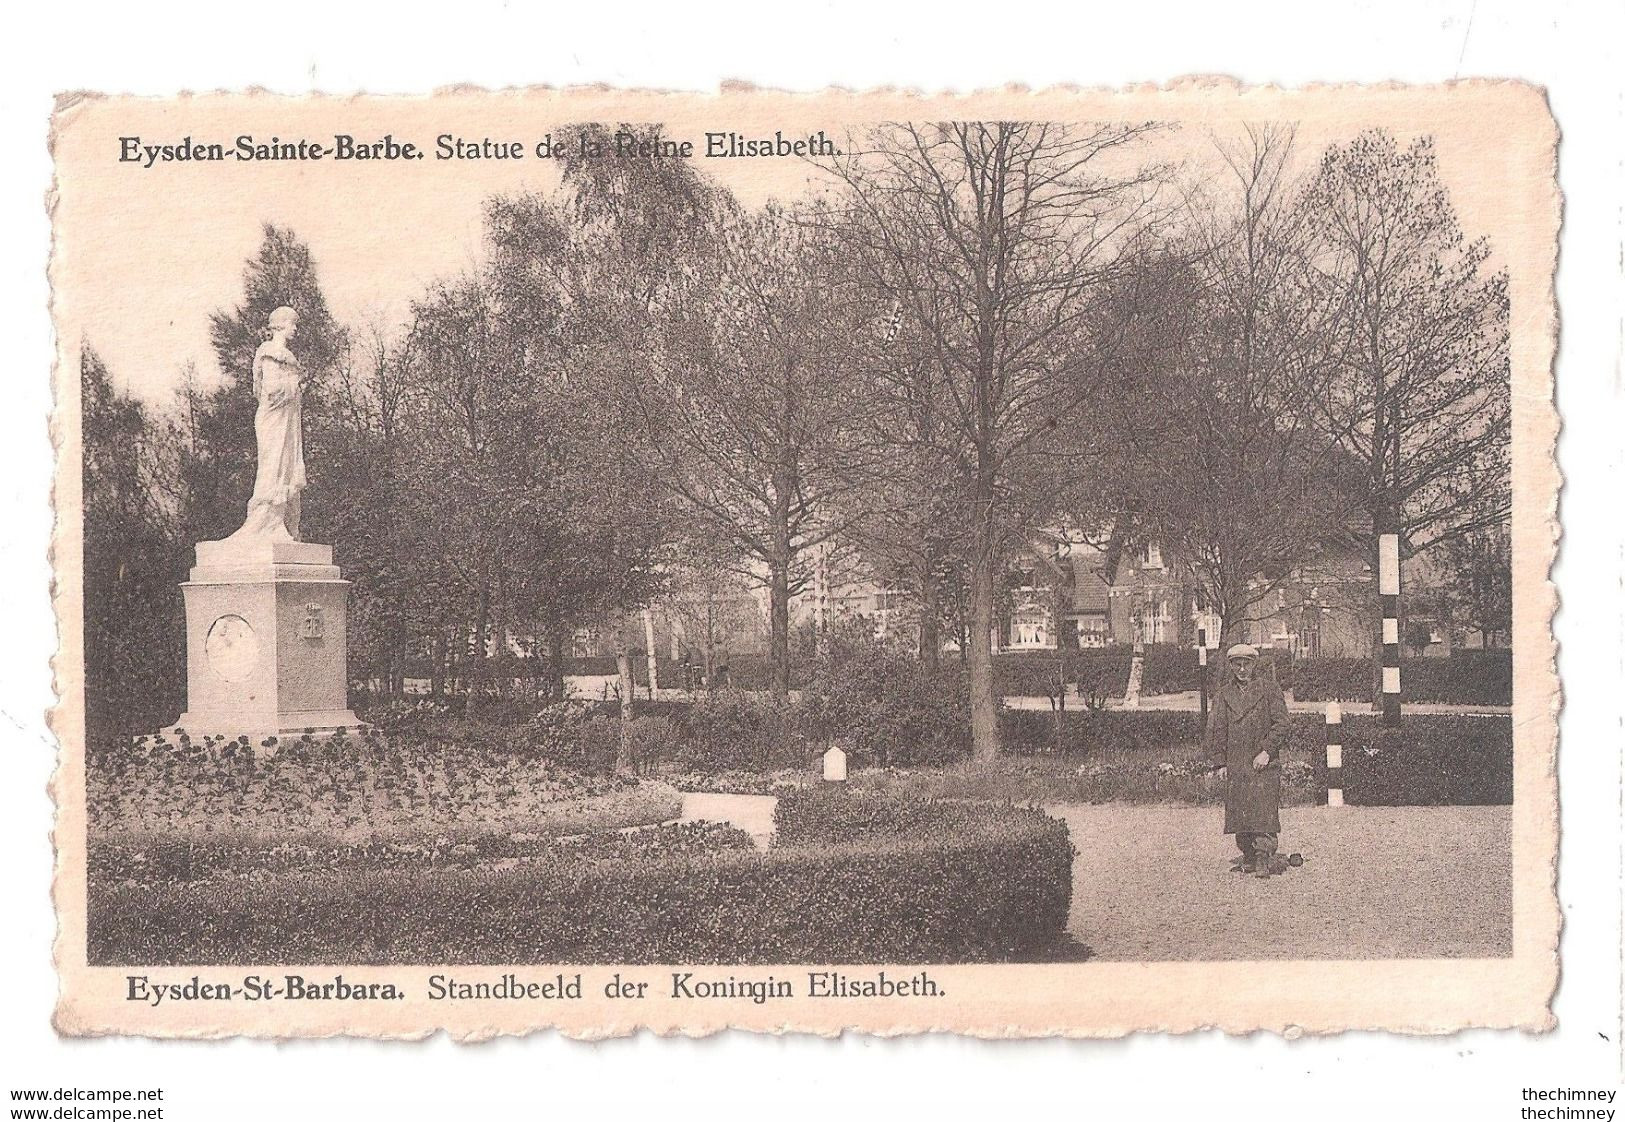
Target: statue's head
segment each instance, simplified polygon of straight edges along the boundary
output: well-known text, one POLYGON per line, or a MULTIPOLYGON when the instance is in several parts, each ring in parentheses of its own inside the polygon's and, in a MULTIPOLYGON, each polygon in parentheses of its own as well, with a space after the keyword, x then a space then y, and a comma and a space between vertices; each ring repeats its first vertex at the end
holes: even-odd
POLYGON ((281 306, 272 311, 269 318, 269 327, 273 332, 285 334, 291 338, 296 332, 298 318, 296 310, 289 306, 281 306))

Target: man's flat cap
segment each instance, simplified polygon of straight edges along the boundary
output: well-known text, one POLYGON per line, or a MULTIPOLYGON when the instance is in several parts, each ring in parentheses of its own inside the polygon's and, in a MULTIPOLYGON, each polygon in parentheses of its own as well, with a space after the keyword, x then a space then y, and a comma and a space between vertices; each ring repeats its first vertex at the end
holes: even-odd
POLYGON ((1243 643, 1234 645, 1227 650, 1227 658, 1258 658, 1258 651, 1250 644, 1243 643))

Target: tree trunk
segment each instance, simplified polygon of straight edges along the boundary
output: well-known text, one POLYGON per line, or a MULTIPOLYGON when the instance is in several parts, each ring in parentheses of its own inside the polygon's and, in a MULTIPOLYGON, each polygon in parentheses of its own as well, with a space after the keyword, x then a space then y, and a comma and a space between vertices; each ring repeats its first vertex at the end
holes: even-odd
MULTIPOLYGON (((508 641, 510 631, 509 620, 509 600, 507 595, 505 575, 499 571, 497 588, 492 607, 489 644, 493 649, 491 661, 495 663, 494 679, 496 696, 510 700, 513 695, 513 680, 509 670, 511 665, 508 641)), ((488 664, 487 682, 494 680, 488 664)))
POLYGON ((466 683, 465 715, 471 718, 475 716, 480 704, 480 689, 484 676, 490 605, 490 592, 488 583, 481 585, 470 656, 470 667, 466 683))
POLYGON ((655 641, 655 635, 651 609, 644 608, 641 613, 645 644, 650 700, 656 697, 659 686, 658 679, 658 656, 655 641))
POLYGON ((548 664, 547 697, 553 701, 563 701, 566 696, 564 672, 564 656, 563 623, 555 619, 549 622, 546 629, 548 649, 548 664))
POLYGON ((705 689, 708 694, 714 690, 714 675, 716 640, 714 596, 711 589, 707 587, 706 596, 705 640, 703 647, 702 665, 705 689))
POLYGON ((619 740, 615 764, 616 774, 629 775, 634 771, 629 725, 634 715, 635 697, 635 684, 629 644, 626 637, 626 627, 623 619, 617 638, 616 662, 621 688, 619 740))
MULTIPOLYGON (((780 698, 787 697, 790 680, 789 619, 789 570, 794 557, 791 527, 791 508, 795 493, 795 457, 788 443, 780 449, 772 480, 772 555, 769 559, 770 597, 770 659, 772 670, 772 692, 780 698)), ((785 420, 786 431, 790 428, 788 415, 785 420)))
POLYGON ((789 688, 789 615, 788 560, 776 559, 770 563, 770 655, 772 667, 772 691, 779 697, 787 696, 789 688))
POLYGON ((940 668, 940 641, 937 580, 929 559, 922 568, 920 579, 920 590, 919 655, 922 666, 929 674, 935 674, 940 668))
POLYGON ((444 688, 445 649, 443 639, 437 638, 432 646, 431 695, 437 698, 441 696, 444 688))
POLYGON ((999 755, 998 722, 998 700, 994 691, 992 636, 995 601, 991 527, 987 526, 988 515, 984 512, 979 518, 971 576, 971 617, 969 625, 969 675, 972 741, 974 758, 979 762, 991 762, 999 755))

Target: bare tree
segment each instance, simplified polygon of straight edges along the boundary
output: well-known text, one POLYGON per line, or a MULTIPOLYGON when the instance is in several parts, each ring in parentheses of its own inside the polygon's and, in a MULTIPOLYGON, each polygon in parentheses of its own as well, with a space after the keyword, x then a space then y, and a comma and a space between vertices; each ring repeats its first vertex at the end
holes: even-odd
POLYGON ((815 227, 770 207, 757 216, 721 207, 710 253, 674 301, 653 382, 639 388, 636 396, 649 449, 658 457, 658 480, 680 498, 685 510, 764 570, 770 597, 769 637, 774 691, 789 691, 789 604, 805 583, 804 552, 841 532, 835 501, 848 486, 851 451, 838 436, 853 401, 846 321, 853 309, 815 227))
POLYGON ((927 342, 943 373, 944 412, 963 445, 961 464, 970 532, 969 674, 974 755, 984 761, 998 754, 997 706, 992 669, 995 584, 1019 509, 1030 519, 1043 503, 1012 501, 1057 417, 1077 406, 1075 369, 1092 360, 1080 341, 1092 297, 1151 214, 1157 171, 1127 167, 1127 150, 1154 126, 1109 124, 1075 127, 1042 123, 948 122, 883 126, 832 163, 846 189, 850 237, 872 284, 890 293, 927 342))
POLYGON ((1120 482, 1129 535, 1156 538, 1200 582, 1226 636, 1234 636, 1291 573, 1342 540, 1362 496, 1354 465, 1317 413, 1334 365, 1329 350, 1338 307, 1317 302, 1309 233, 1289 178, 1294 136, 1289 129, 1250 126, 1240 144, 1214 143, 1228 176, 1214 192, 1197 186, 1185 198, 1178 237, 1144 264, 1145 274, 1127 280, 1137 343, 1124 351, 1128 378, 1115 400, 1131 406, 1121 428, 1130 438, 1120 482))
POLYGON ((1433 142, 1425 136, 1402 148, 1386 131, 1372 130, 1327 149, 1302 204, 1315 238, 1321 302, 1338 310, 1339 364, 1319 403, 1323 422, 1362 470, 1375 573, 1379 534, 1398 534, 1402 558, 1501 522, 1510 513, 1510 411, 1509 306, 1505 271, 1488 273, 1489 245, 1465 238, 1437 170, 1433 142))
MULTIPOLYGON (((946 415, 946 380, 936 351, 920 336, 917 324, 903 319, 900 303, 876 327, 868 352, 860 357, 870 407, 852 416, 849 439, 870 451, 860 459, 855 486, 844 503, 853 514, 849 536, 871 571, 891 589, 904 590, 914 601, 919 659, 928 672, 939 669, 943 620, 948 613, 943 594, 968 545, 967 528, 959 514, 965 508, 961 467, 966 460, 959 428, 946 415)), ((876 306, 885 307, 881 293, 875 293, 876 306)))

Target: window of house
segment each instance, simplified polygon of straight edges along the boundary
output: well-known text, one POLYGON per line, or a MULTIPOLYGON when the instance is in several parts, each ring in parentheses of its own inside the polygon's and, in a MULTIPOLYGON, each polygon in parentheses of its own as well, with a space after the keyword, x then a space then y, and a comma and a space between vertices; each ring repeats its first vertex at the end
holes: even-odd
POLYGON ((1017 612, 1012 618, 1011 627, 1011 646, 1016 647, 1042 647, 1048 645, 1049 619, 1044 613, 1033 611, 1017 612))
POLYGON ((1107 631, 1107 622, 1104 617, 1092 616, 1080 618, 1078 622, 1077 638, 1079 647, 1100 647, 1106 645, 1107 631))
POLYGON ((1161 569, 1163 566, 1160 554, 1160 546, 1148 542, 1141 548, 1141 568, 1161 569))

